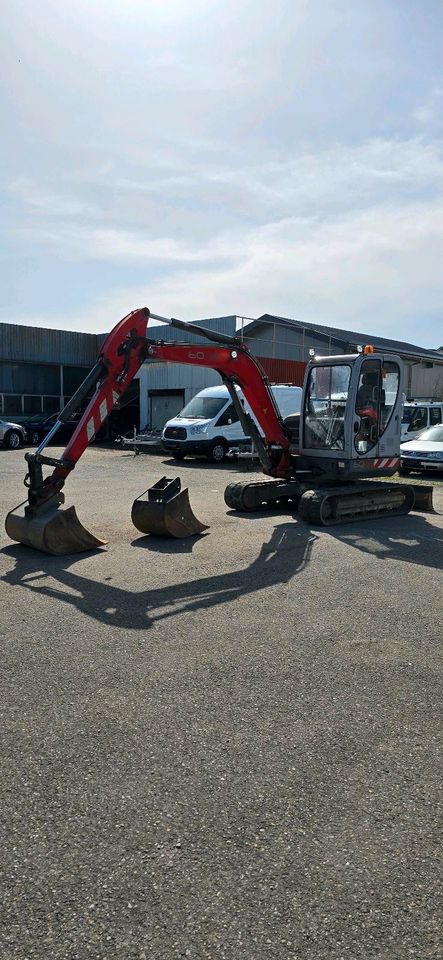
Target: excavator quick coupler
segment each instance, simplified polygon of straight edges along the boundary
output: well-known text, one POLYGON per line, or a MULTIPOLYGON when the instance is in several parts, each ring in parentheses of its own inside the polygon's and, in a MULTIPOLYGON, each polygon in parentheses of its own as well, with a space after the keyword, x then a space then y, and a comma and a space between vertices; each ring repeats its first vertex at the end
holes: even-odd
POLYGON ((170 479, 163 477, 133 502, 131 514, 132 522, 141 533, 167 537, 184 538, 198 535, 208 529, 208 525, 201 523, 195 516, 192 510, 187 489, 182 490, 180 478, 170 479))
POLYGON ((33 508, 26 501, 8 513, 5 523, 6 532, 11 539, 23 544, 53 555, 62 556, 93 550, 106 545, 107 541, 98 538, 85 529, 79 520, 74 505, 64 510, 60 509, 60 505, 64 503, 64 496, 61 492, 42 504, 33 508))

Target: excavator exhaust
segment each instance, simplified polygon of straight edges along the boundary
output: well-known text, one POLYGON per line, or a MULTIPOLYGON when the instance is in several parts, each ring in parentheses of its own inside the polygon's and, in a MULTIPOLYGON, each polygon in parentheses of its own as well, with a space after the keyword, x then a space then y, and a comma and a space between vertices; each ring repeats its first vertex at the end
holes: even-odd
POLYGON ((62 511, 59 506, 64 502, 64 495, 59 493, 56 497, 52 497, 47 503, 34 508, 30 507, 27 500, 8 513, 5 523, 6 532, 11 539, 30 547, 57 556, 62 556, 94 550, 107 544, 107 541, 97 538, 83 527, 78 517, 74 505, 62 511))
POLYGON ((132 522, 141 533, 165 537, 180 538, 185 538, 199 535, 208 529, 208 525, 202 523, 197 519, 192 510, 187 489, 181 490, 181 483, 180 478, 170 479, 164 477, 133 501, 131 514, 132 522))

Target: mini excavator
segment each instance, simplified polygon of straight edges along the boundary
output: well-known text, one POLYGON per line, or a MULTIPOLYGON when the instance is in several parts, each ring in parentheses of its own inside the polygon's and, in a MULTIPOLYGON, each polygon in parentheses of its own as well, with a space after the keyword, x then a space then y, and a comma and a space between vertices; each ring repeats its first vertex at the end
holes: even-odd
MULTIPOLYGON (((224 493, 227 506, 237 511, 254 511, 273 504, 290 504, 305 522, 327 525, 360 519, 407 514, 418 501, 413 485, 377 479, 391 477, 399 468, 403 365, 399 357, 377 353, 368 344, 361 353, 339 356, 313 357, 306 368, 301 416, 282 419, 262 366, 240 339, 214 332, 193 323, 159 316, 142 307, 125 316, 105 339, 98 360, 34 453, 25 454, 28 470, 24 482, 28 489, 28 499, 7 515, 5 529, 11 539, 54 555, 62 555, 94 549, 107 543, 90 534, 79 521, 74 506, 63 510, 65 481, 145 360, 185 363, 212 368, 219 373, 228 390, 244 432, 251 437, 266 476, 229 484, 224 493), (43 451, 62 423, 80 409, 92 391, 93 395, 60 459, 46 455, 43 451), (157 340, 147 336, 150 318, 211 341, 211 345, 157 340), (247 412, 239 398, 236 386, 240 387, 254 417, 247 412), (48 476, 43 476, 43 467, 54 468, 48 476)), ((187 492, 180 489, 180 480, 163 478, 132 504, 132 520, 140 532, 182 537, 200 534, 205 528, 192 513, 187 492)))

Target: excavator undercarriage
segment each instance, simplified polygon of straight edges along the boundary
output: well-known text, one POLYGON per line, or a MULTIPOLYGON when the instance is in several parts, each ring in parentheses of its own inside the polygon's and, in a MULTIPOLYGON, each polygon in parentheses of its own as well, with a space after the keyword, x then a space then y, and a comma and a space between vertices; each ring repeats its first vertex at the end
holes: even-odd
POLYGON ((375 481, 350 483, 346 485, 326 486, 319 486, 314 489, 305 484, 296 481, 286 482, 277 480, 271 481, 240 482, 228 485, 225 491, 225 502, 232 509, 245 512, 254 511, 279 504, 292 506, 302 520, 315 525, 329 526, 334 524, 355 521, 361 519, 370 519, 407 514, 414 505, 414 487, 410 484, 401 484, 375 481))

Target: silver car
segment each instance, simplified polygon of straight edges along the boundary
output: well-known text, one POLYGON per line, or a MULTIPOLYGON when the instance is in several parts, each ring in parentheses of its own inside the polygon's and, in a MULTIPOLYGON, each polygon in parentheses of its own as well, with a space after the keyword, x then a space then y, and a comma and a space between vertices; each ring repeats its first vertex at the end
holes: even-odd
POLYGON ((438 424, 422 431, 416 439, 401 444, 400 448, 401 462, 400 473, 405 475, 413 471, 439 471, 443 470, 443 424, 438 424))
POLYGON ((27 435, 24 427, 16 423, 7 421, 0 417, 0 443, 10 449, 18 449, 22 444, 27 442, 27 435))

